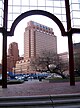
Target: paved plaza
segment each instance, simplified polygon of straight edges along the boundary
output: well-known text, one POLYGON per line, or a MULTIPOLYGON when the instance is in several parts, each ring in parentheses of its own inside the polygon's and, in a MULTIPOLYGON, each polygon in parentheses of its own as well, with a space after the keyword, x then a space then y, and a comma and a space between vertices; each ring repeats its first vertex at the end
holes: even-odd
POLYGON ((27 81, 21 84, 16 84, 8 85, 6 89, 5 87, 4 90, 1 85, 0 88, 0 97, 11 96, 28 96, 43 95, 48 95, 63 94, 67 94, 80 93, 80 82, 76 82, 75 85, 76 86, 70 86, 70 83, 69 82, 59 83, 52 83, 41 81, 42 82, 38 81, 34 80, 36 81, 27 81))

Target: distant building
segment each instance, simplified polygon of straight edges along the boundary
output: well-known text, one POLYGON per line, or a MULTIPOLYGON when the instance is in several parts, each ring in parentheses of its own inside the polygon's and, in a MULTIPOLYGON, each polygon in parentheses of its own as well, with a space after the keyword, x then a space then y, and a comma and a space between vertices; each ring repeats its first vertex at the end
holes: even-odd
POLYGON ((14 66, 15 68, 16 61, 20 60, 19 54, 18 43, 14 42, 12 42, 9 46, 7 60, 7 71, 12 71, 13 69, 14 66))
POLYGON ((74 43, 73 45, 74 57, 74 69, 76 70, 80 70, 80 43, 74 43))
POLYGON ((19 59, 19 54, 18 43, 14 42, 13 42, 9 45, 8 54, 9 56, 13 56, 15 62, 16 61, 19 59))
POLYGON ((7 71, 12 71, 13 67, 15 67, 15 65, 13 56, 9 56, 8 54, 7 59, 7 71))
POLYGON ((29 74, 31 70, 30 69, 30 61, 28 60, 19 60, 21 61, 17 61, 16 64, 15 72, 18 73, 28 73, 29 74))
POLYGON ((74 58, 77 57, 79 57, 80 55, 80 43, 75 43, 74 42, 73 47, 74 58))
POLYGON ((53 53, 57 54, 57 37, 55 36, 52 28, 46 26, 33 21, 29 21, 27 24, 27 27, 25 28, 24 37, 24 60, 16 63, 16 66, 15 71, 19 73, 20 72, 24 70, 25 73, 28 73, 28 70, 30 73, 31 69, 31 68, 29 64, 31 58, 35 58, 39 55, 44 51, 55 52, 53 53))
POLYGON ((54 34, 53 29, 44 25, 31 21, 30 21, 27 23, 27 27, 25 28, 24 37, 24 58, 25 60, 32 57, 37 57, 35 56, 40 55, 41 52, 47 50, 48 51, 52 51, 57 54, 57 38, 54 34))
POLYGON ((57 55, 59 55, 59 64, 60 62, 62 67, 64 70, 66 71, 64 71, 67 76, 69 73, 69 53, 68 52, 64 52, 57 55))
POLYGON ((76 54, 80 54, 80 43, 75 43, 73 44, 73 48, 74 54, 78 53, 76 54))
POLYGON ((65 52, 58 54, 60 59, 64 62, 68 62, 69 60, 69 53, 68 52, 65 52))

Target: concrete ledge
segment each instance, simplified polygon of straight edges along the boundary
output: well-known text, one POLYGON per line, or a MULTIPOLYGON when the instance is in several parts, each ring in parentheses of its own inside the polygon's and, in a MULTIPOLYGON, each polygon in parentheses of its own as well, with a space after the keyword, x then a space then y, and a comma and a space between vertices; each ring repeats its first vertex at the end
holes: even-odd
MULTIPOLYGON (((29 108, 33 108, 31 107, 36 108, 34 107, 41 108, 39 107, 43 108, 42 107, 48 108, 47 107, 53 108, 53 107, 57 108, 55 107, 60 107, 64 106, 66 108, 65 106, 70 106, 70 107, 74 105, 79 106, 80 104, 80 94, 64 94, 60 95, 49 95, 43 96, 45 95, 41 96, 24 96, 20 97, 22 96, 18 97, 20 96, 16 97, 18 96, 10 97, 0 97, 0 106, 1 108, 4 107, 10 108, 13 107, 17 107, 15 108, 19 107, 17 108, 22 107, 23 108, 24 105, 26 108, 28 107, 29 108)), ((77 108, 76 106, 75 108, 77 108)))
POLYGON ((5 107, 3 106, 7 107, 20 106, 29 106, 27 107, 32 106, 52 106, 53 105, 51 101, 39 101, 37 102, 9 102, 11 103, 7 102, 8 103, 4 102, 6 103, 2 102, 4 103, 0 103, 0 107, 5 107))

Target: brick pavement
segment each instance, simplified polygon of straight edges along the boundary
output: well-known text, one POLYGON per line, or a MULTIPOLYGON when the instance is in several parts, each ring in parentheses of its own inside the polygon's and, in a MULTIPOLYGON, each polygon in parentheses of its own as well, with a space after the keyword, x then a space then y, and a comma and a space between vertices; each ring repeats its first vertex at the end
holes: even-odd
POLYGON ((70 86, 70 83, 69 82, 61 83, 53 83, 45 82, 41 81, 43 82, 35 81, 27 81, 21 84, 18 84, 8 85, 8 87, 4 89, 3 89, 1 85, 0 87, 0 97, 9 96, 24 96, 39 95, 47 95, 62 94, 67 94, 76 93, 80 93, 80 82, 76 82, 75 86, 70 86))

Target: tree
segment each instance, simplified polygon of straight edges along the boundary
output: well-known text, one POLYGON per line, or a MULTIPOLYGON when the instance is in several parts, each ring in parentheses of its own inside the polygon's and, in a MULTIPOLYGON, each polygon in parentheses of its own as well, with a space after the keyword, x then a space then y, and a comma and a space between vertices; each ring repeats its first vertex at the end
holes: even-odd
POLYGON ((61 70, 62 68, 61 62, 59 65, 59 59, 58 54, 52 53, 54 52, 46 51, 42 51, 40 55, 39 54, 36 58, 32 58, 31 61, 31 66, 34 67, 33 70, 35 68, 36 71, 41 71, 39 72, 46 71, 50 71, 50 73, 55 73, 61 76, 63 77, 61 78, 66 78, 64 74, 63 74, 61 70), (54 65, 56 67, 54 68, 53 66, 51 70, 50 65, 54 65))
POLYGON ((44 70, 48 70, 48 66, 51 64, 53 64, 57 65, 57 54, 54 53, 50 51, 45 51, 47 50, 43 51, 39 54, 41 55, 39 55, 35 58, 32 58, 31 61, 31 66, 34 67, 38 72, 38 70, 43 71, 44 70))
POLYGON ((55 73, 59 75, 64 79, 67 78, 60 70, 59 72, 59 68, 58 65, 56 66, 52 64, 51 65, 50 64, 48 69, 51 73, 55 73))
POLYGON ((68 70, 68 66, 69 68, 68 64, 69 65, 68 59, 64 61, 64 59, 62 59, 62 58, 58 56, 58 65, 57 66, 61 73, 62 73, 67 70, 68 70))

